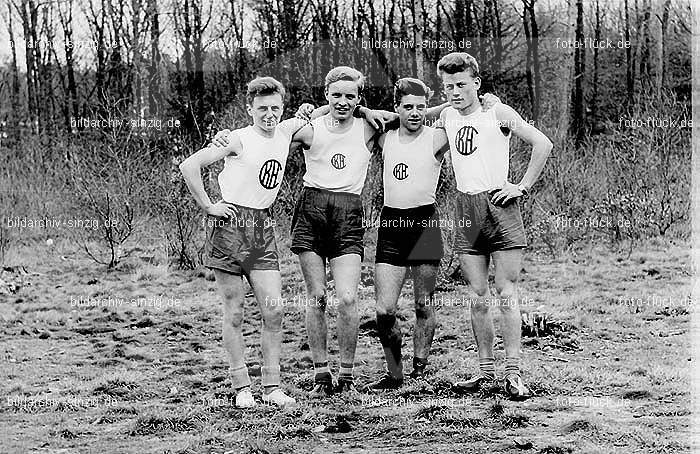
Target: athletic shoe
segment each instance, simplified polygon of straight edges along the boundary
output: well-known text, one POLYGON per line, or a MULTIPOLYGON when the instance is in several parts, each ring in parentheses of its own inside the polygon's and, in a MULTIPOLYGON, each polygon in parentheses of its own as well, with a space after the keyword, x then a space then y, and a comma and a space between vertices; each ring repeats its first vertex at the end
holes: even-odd
POLYGON ((277 388, 268 394, 263 393, 262 401, 267 404, 273 404, 282 407, 294 406, 296 404, 296 400, 291 397, 286 395, 280 388, 277 388))
POLYGON ((360 393, 355 386, 353 381, 348 380, 338 379, 337 385, 335 389, 335 393, 339 394, 343 393, 347 394, 351 396, 359 396, 360 393))
POLYGON ((327 397, 333 395, 334 389, 332 381, 318 381, 314 383, 314 386, 310 393, 314 397, 327 397))
POLYGON ((485 375, 480 372, 467 380, 463 381, 457 382, 453 385, 453 390, 458 393, 472 393, 479 392, 485 385, 494 380, 493 377, 489 377, 485 375))
POLYGON ((236 407, 241 408, 252 408, 256 406, 256 403, 249 387, 247 387, 237 392, 235 399, 235 403, 236 407))
POLYGON ((513 373, 508 375, 504 379, 504 388, 507 394, 511 400, 521 401, 527 399, 531 397, 531 393, 529 389, 524 385, 521 376, 518 374, 513 373))
POLYGON ((417 361, 414 357, 413 366, 413 370, 407 375, 413 379, 420 379, 425 377, 425 369, 427 365, 427 361, 423 362, 424 361, 417 361))
POLYGON ((367 386, 368 389, 373 390, 394 390, 400 388, 403 384, 404 381, 403 378, 397 378, 393 377, 390 373, 386 372, 379 380, 372 383, 367 386))

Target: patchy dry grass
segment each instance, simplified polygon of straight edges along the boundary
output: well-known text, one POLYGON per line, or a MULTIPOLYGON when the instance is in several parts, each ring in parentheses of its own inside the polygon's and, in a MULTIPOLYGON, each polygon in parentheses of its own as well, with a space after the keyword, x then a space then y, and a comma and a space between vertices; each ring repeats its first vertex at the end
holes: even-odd
MULTIPOLYGON (((210 274, 204 270, 188 272, 168 268, 162 261, 136 258, 109 272, 95 266, 61 241, 52 250, 37 244, 12 256, 30 272, 18 293, 1 299, 0 387, 5 398, 0 404, 0 453, 53 452, 285 453, 289 452, 458 453, 689 452, 689 258, 682 246, 653 240, 630 255, 589 247, 554 260, 532 253, 526 257, 521 292, 532 302, 523 310, 547 314, 554 327, 549 336, 524 339, 522 362, 524 376, 536 397, 521 403, 508 401, 498 387, 473 396, 455 395, 450 384, 476 371, 476 353, 467 310, 459 305, 438 307, 438 325, 427 380, 408 380, 401 390, 348 399, 341 396, 312 400, 305 395, 311 384, 311 364, 301 308, 290 308, 284 323, 282 373, 285 386, 300 403, 295 409, 281 410, 262 405, 248 412, 234 408, 220 336, 220 301, 210 274), (80 299, 111 298, 114 303, 106 307, 79 304, 80 299), (154 302, 156 295, 173 304, 154 302)), ((382 372, 382 358, 373 318, 373 290, 369 273, 360 289, 361 331, 355 368, 360 383, 368 383, 382 372)), ((260 368, 260 315, 251 297, 247 300, 244 329, 249 369, 257 387, 260 368)), ((294 257, 286 256, 281 259, 285 297, 303 295, 303 280, 294 257)), ((405 335, 406 356, 410 358, 412 322, 411 282, 403 290, 399 316, 405 335)), ((454 283, 443 297, 461 297, 469 289, 454 283)), ((333 368, 337 370, 337 340, 333 333, 329 342, 333 368)), ((497 367, 502 372, 502 342, 497 335, 497 367)), ((329 328, 334 334, 336 310, 331 306, 329 328)))

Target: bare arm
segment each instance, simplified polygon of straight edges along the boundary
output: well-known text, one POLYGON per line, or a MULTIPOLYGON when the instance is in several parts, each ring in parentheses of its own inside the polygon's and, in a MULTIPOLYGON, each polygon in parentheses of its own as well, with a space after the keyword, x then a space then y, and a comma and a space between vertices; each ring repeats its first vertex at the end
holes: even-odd
POLYGON ((438 161, 442 161, 446 154, 449 150, 449 140, 448 140, 444 124, 445 120, 445 116, 443 111, 441 111, 439 119, 434 123, 433 127, 436 129, 433 140, 433 150, 435 157, 438 161))
POLYGON ((296 135, 310 122, 302 118, 293 117, 279 123, 276 127, 280 129, 294 140, 296 135))
POLYGON ((494 203, 500 202, 505 203, 512 198, 523 194, 516 186, 523 185, 527 191, 533 186, 539 177, 553 148, 553 144, 547 136, 531 124, 525 121, 514 109, 507 105, 503 104, 498 104, 495 106, 497 119, 515 135, 531 145, 532 149, 531 157, 527 170, 520 183, 516 185, 508 183, 506 187, 493 196, 494 203))
POLYGON ((329 113, 330 111, 330 106, 327 104, 315 108, 311 113, 311 115, 310 119, 312 120, 320 117, 329 113))
POLYGON ((313 135, 314 131, 312 125, 308 123, 297 131, 292 138, 292 141, 290 147, 290 151, 294 151, 301 146, 307 149, 311 146, 313 139, 313 135))
POLYGON ((436 128, 433 138, 433 152, 436 160, 441 162, 445 155, 445 154, 449 149, 449 142, 444 128, 436 128))
POLYGON ((432 107, 427 109, 426 114, 426 119, 431 120, 435 119, 441 116, 442 111, 446 108, 450 106, 450 102, 446 102, 442 104, 441 105, 432 107))
POLYGON ((240 153, 241 147, 240 139, 235 133, 229 137, 230 145, 223 147, 212 147, 204 148, 191 155, 184 161, 179 166, 187 186, 199 206, 210 215, 226 217, 235 213, 230 205, 220 202, 214 205, 205 190, 201 176, 201 169, 213 163, 230 155, 235 156, 240 153))
POLYGON ((370 109, 364 106, 359 106, 357 109, 359 116, 364 119, 364 129, 366 146, 371 149, 372 149, 371 143, 379 139, 384 131, 386 124, 398 119, 398 114, 394 112, 390 112, 381 110, 376 110, 370 109))

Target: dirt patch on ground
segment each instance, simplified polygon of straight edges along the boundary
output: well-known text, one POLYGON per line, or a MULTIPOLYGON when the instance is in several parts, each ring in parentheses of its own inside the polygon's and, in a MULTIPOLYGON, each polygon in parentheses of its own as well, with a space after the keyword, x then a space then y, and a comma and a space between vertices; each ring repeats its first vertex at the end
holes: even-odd
MULTIPOLYGON (((221 314, 216 289, 205 273, 169 270, 154 273, 149 263, 107 272, 74 254, 25 251, 38 260, 22 264, 26 273, 11 269, 0 276, 7 291, 0 293, 1 381, 3 400, 0 409, 0 452, 72 452, 271 453, 277 452, 466 453, 503 452, 561 453, 578 452, 689 452, 689 308, 683 305, 690 291, 680 270, 689 259, 683 248, 662 243, 648 245, 630 255, 595 249, 571 259, 546 260, 530 254, 526 259, 521 294, 528 303, 522 312, 548 314, 544 330, 535 337, 524 337, 522 367, 535 397, 523 403, 509 402, 496 388, 474 396, 454 395, 449 384, 476 371, 476 356, 467 307, 446 304, 437 309, 438 324, 427 381, 410 380, 397 392, 312 400, 305 395, 311 380, 311 363, 301 310, 292 308, 285 319, 282 370, 285 387, 301 403, 297 408, 283 411, 263 406, 248 412, 235 409, 220 341, 221 314), (80 303, 110 299, 115 303, 101 306, 80 303)), ((366 384, 380 374, 383 362, 374 322, 370 263, 367 267, 360 302, 361 326, 356 368, 358 380, 366 384)), ((253 380, 257 385, 261 358, 259 343, 260 316, 251 297, 246 304, 245 336, 248 347, 247 357, 253 380)), ((400 315, 409 359, 413 319, 410 282, 403 291, 400 315)), ((290 256, 282 259, 285 288, 290 292, 303 288, 299 267, 290 256)), ((469 291, 457 281, 442 295, 457 298, 469 291)), ((337 371, 337 342, 334 335, 329 344, 337 371)), ((497 341, 497 364, 502 370, 502 343, 497 341)), ((330 307, 330 333, 335 331, 335 309, 330 307)))

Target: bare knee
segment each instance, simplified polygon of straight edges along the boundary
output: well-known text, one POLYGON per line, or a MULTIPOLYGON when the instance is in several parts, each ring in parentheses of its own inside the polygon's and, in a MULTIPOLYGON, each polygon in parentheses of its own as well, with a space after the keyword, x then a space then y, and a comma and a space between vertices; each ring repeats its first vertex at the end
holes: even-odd
POLYGON ((469 284, 472 290, 476 295, 478 297, 483 297, 487 296, 488 292, 488 283, 486 282, 469 282, 469 284))
POLYGON ((495 286, 497 294, 501 298, 509 298, 515 295, 515 292, 517 284, 517 278, 499 278, 495 280, 495 286))
POLYGON ((224 311, 223 322, 225 326, 230 326, 236 328, 240 328, 242 324, 243 320, 243 310, 242 305, 239 301, 225 300, 224 305, 224 311))
POLYGON ((281 329, 281 326, 284 312, 282 308, 269 308, 263 316, 263 324, 264 328, 271 330, 277 330, 281 329))
POLYGON ((315 290, 308 291, 307 310, 315 312, 325 312, 327 304, 326 294, 323 289, 319 289, 315 290))
POLYGON ((356 307, 357 299, 356 295, 349 292, 339 294, 338 308, 339 312, 351 312, 356 311, 356 307))
POLYGON ((417 319, 428 319, 434 316, 434 310, 432 298, 427 297, 417 299, 415 303, 415 313, 417 319))
POLYGON ((376 316, 377 329, 380 340, 384 346, 387 340, 395 326, 396 322, 396 316, 397 312, 396 307, 391 306, 387 307, 379 307, 378 305, 376 316))

